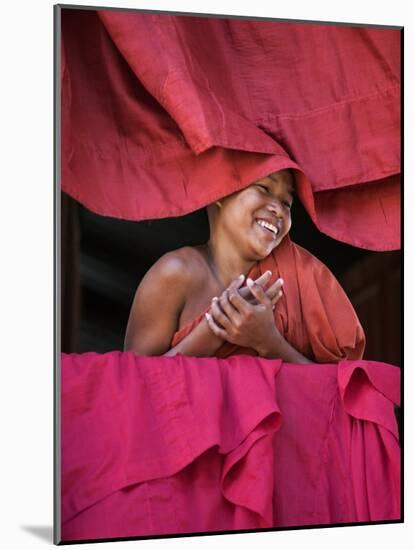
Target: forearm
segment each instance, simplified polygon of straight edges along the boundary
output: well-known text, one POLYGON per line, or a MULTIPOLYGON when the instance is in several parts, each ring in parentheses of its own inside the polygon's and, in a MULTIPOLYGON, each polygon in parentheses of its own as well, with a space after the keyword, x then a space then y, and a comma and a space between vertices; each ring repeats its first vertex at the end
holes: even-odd
POLYGON ((312 362, 293 347, 278 333, 266 343, 257 346, 256 350, 259 355, 266 358, 279 358, 286 362, 302 364, 311 364, 312 362))
POLYGON ((223 343, 222 339, 211 332, 204 317, 193 331, 192 331, 176 345, 165 353, 162 355, 169 356, 173 356, 179 353, 186 356, 203 357, 207 357, 214 356, 223 343))

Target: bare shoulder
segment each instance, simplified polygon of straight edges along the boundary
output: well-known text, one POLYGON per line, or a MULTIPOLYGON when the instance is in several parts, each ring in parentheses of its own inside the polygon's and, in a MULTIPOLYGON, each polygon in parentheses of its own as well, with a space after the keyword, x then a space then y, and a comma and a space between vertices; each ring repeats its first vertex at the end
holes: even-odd
POLYGON ((204 281, 206 272, 205 261, 201 252, 195 247, 188 246, 166 253, 148 270, 137 289, 137 293, 139 297, 146 296, 154 300, 158 300, 158 293, 162 293, 163 299, 182 307, 190 295, 197 290, 204 281), (166 289, 169 289, 168 296, 165 295, 166 289))
POLYGON ((150 269, 144 278, 149 278, 163 282, 187 285, 200 277, 203 272, 203 266, 202 257, 199 251, 194 247, 187 246, 176 250, 171 251, 163 255, 150 269))
POLYGON ((185 247, 164 254, 147 272, 137 288, 131 309, 126 332, 124 349, 134 351, 140 354, 155 355, 165 353, 169 348, 174 333, 177 329, 180 315, 190 295, 194 292, 194 281, 199 280, 201 269, 201 256, 191 247, 185 247))

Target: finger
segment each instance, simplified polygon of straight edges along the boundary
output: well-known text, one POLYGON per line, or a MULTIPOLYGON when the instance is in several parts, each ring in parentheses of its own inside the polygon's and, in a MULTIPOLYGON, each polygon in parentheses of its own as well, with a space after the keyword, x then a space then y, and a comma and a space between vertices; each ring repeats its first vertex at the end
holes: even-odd
POLYGON ((280 290, 273 298, 271 301, 272 305, 272 309, 274 310, 278 301, 279 301, 283 294, 282 290, 281 292, 280 290))
MULTIPOLYGON (((259 285, 263 288, 265 288, 271 277, 272 273, 270 270, 269 270, 264 273, 254 280, 255 283, 259 285)), ((247 299, 250 303, 257 303, 256 299, 254 297, 251 293, 248 287, 247 286, 240 289, 239 288, 239 292, 243 298, 247 299)))
POLYGON ((267 271, 254 280, 254 282, 264 288, 266 285, 270 280, 272 273, 270 270, 267 270, 267 271))
POLYGON ((258 302, 259 304, 266 305, 264 306, 270 305, 270 301, 265 292, 261 286, 256 284, 252 279, 248 278, 246 281, 248 287, 258 302))
POLYGON ((225 331, 220 327, 217 324, 214 320, 212 316, 207 312, 206 311, 205 316, 206 320, 209 327, 215 335, 225 340, 227 335, 225 331))
POLYGON ((242 287, 241 286, 244 282, 245 277, 242 273, 238 278, 234 280, 229 284, 228 289, 236 288, 235 289, 242 287))
POLYGON ((246 286, 239 289, 237 289, 238 294, 243 298, 251 303, 251 302, 255 302, 255 300, 247 286, 246 286))
POLYGON ((230 320, 233 323, 239 319, 240 315, 238 310, 232 302, 231 303, 230 295, 236 294, 239 292, 235 289, 225 290, 220 299, 219 302, 221 308, 230 320))
POLYGON ((252 307, 248 301, 243 298, 237 290, 233 289, 228 292, 228 300, 232 306, 236 309, 239 315, 247 314, 251 312, 252 307))
POLYGON ((210 313, 216 323, 217 323, 224 329, 228 328, 231 324, 230 320, 221 308, 220 303, 219 305, 220 300, 216 297, 214 297, 211 303, 210 313))
POLYGON ((238 290, 238 291, 243 293, 244 289, 240 288, 243 284, 245 279, 245 277, 242 273, 238 278, 232 281, 222 294, 220 298, 221 299, 226 291, 227 290, 238 290))
POLYGON ((283 285, 283 279, 279 278, 265 291, 267 296, 271 300, 276 296, 277 296, 280 290, 282 289, 283 285))

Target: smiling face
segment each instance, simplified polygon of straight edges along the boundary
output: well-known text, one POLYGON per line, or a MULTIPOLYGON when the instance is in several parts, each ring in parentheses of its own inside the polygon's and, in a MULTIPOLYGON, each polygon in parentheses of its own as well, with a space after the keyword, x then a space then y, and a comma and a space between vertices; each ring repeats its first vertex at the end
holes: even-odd
POLYGON ((277 247, 290 230, 291 224, 291 208, 293 200, 294 183, 290 170, 281 170, 259 180, 255 182, 248 187, 221 200, 221 206, 219 214, 219 223, 226 231, 231 239, 245 257, 254 260, 258 260, 266 257, 277 247))

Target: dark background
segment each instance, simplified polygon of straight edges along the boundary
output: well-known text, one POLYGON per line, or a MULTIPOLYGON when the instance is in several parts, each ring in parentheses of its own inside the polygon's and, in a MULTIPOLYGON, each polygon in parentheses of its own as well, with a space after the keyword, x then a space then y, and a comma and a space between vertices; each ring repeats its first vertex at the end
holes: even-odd
MULTIPOLYGON (((125 330, 135 290, 144 274, 163 253, 186 245, 198 245, 208 240, 207 216, 204 209, 182 217, 151 221, 133 222, 95 215, 62 192, 61 231, 62 244, 61 300, 62 352, 74 352, 122 350, 125 330)), ((335 275, 345 290, 359 317, 367 337, 367 345, 364 358, 401 365, 401 252, 372 252, 350 246, 327 237, 318 231, 297 198, 292 210, 292 228, 290 233, 292 240, 307 249, 324 262, 335 275)))

